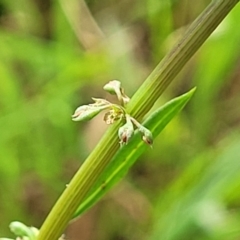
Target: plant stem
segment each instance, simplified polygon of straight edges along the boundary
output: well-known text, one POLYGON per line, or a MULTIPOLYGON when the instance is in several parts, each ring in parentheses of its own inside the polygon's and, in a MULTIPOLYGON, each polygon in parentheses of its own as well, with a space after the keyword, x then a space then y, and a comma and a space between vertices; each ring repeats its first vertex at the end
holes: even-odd
POLYGON ((180 71, 187 62, 194 54, 221 22, 239 1, 240 0, 213 0, 210 4, 194 22, 190 26, 185 33, 182 38, 156 67, 146 80, 141 86, 136 93, 132 98, 128 106, 128 110, 135 118, 140 119, 146 114, 166 88, 180 71))
MULTIPOLYGON (((134 95, 128 105, 127 110, 131 115, 139 120, 149 111, 157 99, 183 67, 230 11, 240 0, 214 0, 210 4, 196 20, 192 24, 182 38, 176 45, 159 64, 134 95)), ((78 171, 55 205, 41 228, 37 240, 56 240, 60 237, 77 208, 84 199, 100 174, 116 152, 119 146, 117 135, 118 124, 115 124, 110 127, 99 143, 78 171)))

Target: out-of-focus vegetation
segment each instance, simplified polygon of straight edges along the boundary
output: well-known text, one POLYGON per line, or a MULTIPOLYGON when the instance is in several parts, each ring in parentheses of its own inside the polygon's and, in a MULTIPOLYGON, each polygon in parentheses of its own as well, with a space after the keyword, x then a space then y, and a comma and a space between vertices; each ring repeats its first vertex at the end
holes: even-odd
MULTIPOLYGON (((56 200, 82 162, 97 142, 106 127, 100 118, 85 124, 77 124, 71 121, 71 115, 76 107, 89 101, 92 96, 105 97, 100 86, 112 79, 120 79, 129 95, 133 94, 140 84, 186 28, 210 1, 159 1, 155 0, 137 1, 86 1, 86 5, 81 1, 71 1, 29 0, 15 1, 1 0, 0 5, 0 173, 1 178, 0 197, 0 236, 9 235, 8 224, 15 219, 39 227, 56 200)), ((212 239, 240 239, 240 93, 240 32, 237 25, 240 20, 240 9, 238 5, 224 21, 185 68, 160 101, 155 105, 159 106, 166 100, 187 90, 192 86, 197 86, 198 90, 186 110, 174 120, 155 141, 153 150, 148 150, 119 185, 88 213, 79 220, 70 225, 67 231, 68 239, 115 239, 144 239, 212 239)))

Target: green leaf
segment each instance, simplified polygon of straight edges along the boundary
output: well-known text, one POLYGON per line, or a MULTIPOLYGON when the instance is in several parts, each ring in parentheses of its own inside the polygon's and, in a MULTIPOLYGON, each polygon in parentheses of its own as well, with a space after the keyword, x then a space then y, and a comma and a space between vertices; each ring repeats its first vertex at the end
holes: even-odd
MULTIPOLYGON (((128 144, 120 148, 95 185, 86 200, 81 204, 76 212, 73 217, 75 218, 77 217, 87 210, 93 205, 120 180, 125 176, 129 169, 143 152, 149 147, 141 139, 141 134, 137 131, 135 135, 131 139, 128 144)), ((150 115, 142 124, 152 132, 154 139, 164 128, 173 118, 177 113, 179 113, 190 99, 195 91, 195 88, 181 96, 174 99, 170 101, 150 115)))

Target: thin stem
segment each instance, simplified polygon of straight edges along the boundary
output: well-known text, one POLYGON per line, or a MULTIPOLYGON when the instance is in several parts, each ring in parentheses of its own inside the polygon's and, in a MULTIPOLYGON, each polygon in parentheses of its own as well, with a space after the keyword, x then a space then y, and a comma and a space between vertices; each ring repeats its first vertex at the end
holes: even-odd
MULTIPOLYGON (((173 49, 161 62, 138 90, 127 106, 127 110, 131 115, 139 120, 146 114, 161 94, 172 81, 182 68, 230 11, 240 0, 216 0, 211 2, 209 6, 204 11, 193 23, 183 37, 181 41, 177 43, 173 49)), ((117 130, 120 126, 115 123, 107 132, 76 174, 55 205, 41 228, 37 240, 56 240, 60 237, 77 208, 86 196, 98 177, 116 152, 119 147, 117 136, 117 130)))
POLYGON ((132 121, 137 128, 141 127, 142 125, 134 118, 130 116, 131 121, 132 121))
POLYGON ((181 39, 165 57, 156 67, 146 80, 140 87, 129 103, 127 109, 135 118, 140 119, 148 112, 155 102, 166 88, 180 71, 187 62, 194 54, 231 10, 240 0, 213 0, 210 4, 202 13, 191 25, 181 39))

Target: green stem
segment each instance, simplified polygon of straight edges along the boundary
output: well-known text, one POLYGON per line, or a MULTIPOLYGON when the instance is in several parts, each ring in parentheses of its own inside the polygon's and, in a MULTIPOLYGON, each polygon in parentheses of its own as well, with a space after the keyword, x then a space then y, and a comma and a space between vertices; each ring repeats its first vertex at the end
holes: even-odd
POLYGON ((210 4, 202 13, 191 25, 183 36, 182 38, 157 66, 138 90, 129 103, 128 110, 135 118, 140 119, 146 114, 155 102, 166 88, 180 71, 187 62, 194 54, 227 15, 231 10, 240 0, 213 0, 210 4))
MULTIPOLYGON (((152 106, 161 94, 180 71, 186 63, 193 55, 230 11, 240 0, 216 0, 211 2, 209 6, 204 11, 192 24, 182 38, 176 45, 170 53, 164 58, 138 90, 129 103, 126 110, 135 118, 140 119, 150 110, 152 106)), ((79 205, 84 199, 100 174, 109 162, 118 149, 119 145, 117 135, 118 124, 114 124, 114 126, 110 127, 99 143, 78 171, 55 205, 41 228, 37 240, 57 240, 64 231, 68 223, 79 205)))

